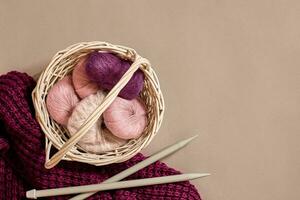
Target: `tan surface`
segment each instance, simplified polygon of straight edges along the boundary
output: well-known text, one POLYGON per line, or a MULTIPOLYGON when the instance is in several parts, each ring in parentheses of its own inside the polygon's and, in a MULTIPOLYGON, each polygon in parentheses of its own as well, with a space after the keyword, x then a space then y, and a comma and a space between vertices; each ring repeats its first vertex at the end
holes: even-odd
POLYGON ((201 180, 193 181, 202 193, 205 200, 247 200, 260 199, 265 200, 300 199, 299 185, 300 181, 299 141, 300 137, 300 28, 299 24, 300 12, 300 1, 217 1, 113 1, 53 1, 41 4, 41 1, 1 1, 0 7, 0 73, 16 69, 34 74, 47 64, 56 51, 76 42, 82 41, 101 40, 134 47, 142 55, 150 59, 159 76, 167 105, 164 122, 160 132, 147 150, 151 152, 177 140, 197 133, 201 136, 192 144, 180 152, 166 159, 170 165, 185 172, 211 172, 213 176, 201 180))

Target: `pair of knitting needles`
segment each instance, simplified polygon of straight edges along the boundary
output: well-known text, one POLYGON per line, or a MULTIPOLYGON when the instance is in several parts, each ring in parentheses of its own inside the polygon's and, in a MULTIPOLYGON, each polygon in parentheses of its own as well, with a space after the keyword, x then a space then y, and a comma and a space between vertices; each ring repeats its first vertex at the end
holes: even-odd
POLYGON ((39 190, 33 189, 26 192, 26 197, 30 199, 36 199, 40 197, 45 197, 63 195, 75 194, 82 193, 70 199, 73 200, 80 200, 85 199, 96 193, 100 191, 119 189, 127 188, 144 186, 177 182, 191 180, 204 177, 211 175, 207 173, 194 173, 175 175, 160 177, 142 179, 125 181, 119 181, 125 178, 145 167, 171 154, 184 147, 194 139, 198 136, 197 135, 192 137, 178 142, 161 150, 150 157, 127 169, 119 173, 99 184, 96 184, 81 186, 66 187, 60 188, 39 190))

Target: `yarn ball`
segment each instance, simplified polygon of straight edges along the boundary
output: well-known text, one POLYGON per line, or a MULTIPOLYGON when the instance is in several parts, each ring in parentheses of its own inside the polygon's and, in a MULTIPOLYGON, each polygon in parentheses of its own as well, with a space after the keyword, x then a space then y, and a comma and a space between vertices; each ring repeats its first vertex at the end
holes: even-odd
MULTIPOLYGON (((126 140, 117 137, 110 133, 110 132, 107 128, 103 127, 103 120, 102 115, 97 121, 80 140, 78 144, 81 148, 88 152, 97 154, 116 149, 118 147, 126 143, 126 140)), ((103 91, 99 90, 96 94, 93 94, 87 97, 80 101, 74 109, 72 114, 68 122, 67 128, 71 136, 77 132, 81 126, 90 115, 102 102, 105 96, 103 91)))
MULTIPOLYGON (((110 90, 114 87, 129 68, 130 68, 131 64, 129 61, 124 60, 113 54, 109 53, 96 52, 92 52, 87 59, 86 70, 88 76, 94 81, 100 85, 100 87, 106 90, 110 90)), ((144 82, 144 74, 139 68, 133 75, 129 82, 122 89, 119 94, 120 97, 130 100, 136 98, 139 94, 143 88, 144 82)))
POLYGON ((103 114, 104 122, 108 129, 116 136, 120 138, 126 139, 130 139, 139 137, 142 133, 147 125, 147 121, 146 110, 144 104, 140 101, 138 99, 128 100, 118 97, 113 101, 113 102, 106 110, 103 114))
POLYGON ((98 85, 90 79, 86 73, 85 66, 86 68, 86 57, 82 57, 84 58, 81 58, 74 68, 72 75, 72 78, 75 90, 79 97, 84 98, 92 94, 94 94, 100 89, 98 85))
POLYGON ((51 118, 55 120, 58 123, 62 125, 67 125, 68 120, 71 115, 74 108, 79 101, 79 99, 75 92, 72 82, 72 78, 69 74, 68 76, 66 76, 55 84, 52 87, 48 93, 46 101, 46 106, 51 118))

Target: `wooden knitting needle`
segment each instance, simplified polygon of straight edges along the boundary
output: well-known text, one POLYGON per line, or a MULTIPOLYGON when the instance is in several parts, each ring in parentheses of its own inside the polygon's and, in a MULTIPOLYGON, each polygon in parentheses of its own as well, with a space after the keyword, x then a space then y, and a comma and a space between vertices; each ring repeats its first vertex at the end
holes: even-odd
POLYGON ((161 184, 191 180, 203 177, 209 176, 211 174, 203 173, 205 174, 195 173, 191 173, 189 174, 173 175, 169 176, 150 178, 133 180, 116 182, 112 183, 106 183, 87 185, 83 186, 79 186, 60 188, 53 189, 37 190, 34 189, 26 192, 26 197, 32 199, 36 199, 40 197, 45 197, 63 195, 73 194, 85 192, 91 192, 109 190, 128 188, 135 187, 154 185, 161 184))
MULTIPOLYGON (((143 168, 171 154, 184 147, 198 136, 199 135, 195 135, 195 136, 182 140, 159 151, 150 157, 125 170, 115 175, 108 179, 101 183, 110 183, 119 181, 133 174, 143 168)), ((96 193, 97 191, 93 192, 81 194, 80 194, 70 199, 71 200, 82 200, 87 198, 96 193)))

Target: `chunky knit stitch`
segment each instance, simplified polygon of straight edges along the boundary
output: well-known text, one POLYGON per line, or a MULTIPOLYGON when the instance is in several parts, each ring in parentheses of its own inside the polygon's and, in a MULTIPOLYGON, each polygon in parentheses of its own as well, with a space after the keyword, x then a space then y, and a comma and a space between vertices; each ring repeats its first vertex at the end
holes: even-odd
MULTIPOLYGON (((36 83, 31 77, 23 73, 15 72, 11 72, 0 77, 0 199, 11 200, 25 198, 25 191, 33 188, 40 189, 63 187, 98 183, 131 166, 146 158, 141 154, 139 154, 124 163, 113 164, 108 166, 97 167, 81 163, 63 161, 55 167, 49 170, 44 168, 45 157, 44 144, 44 136, 39 125, 35 119, 34 110, 31 99, 31 93, 36 83)), ((165 199, 180 200, 188 199, 191 200, 200 200, 200 197, 195 187, 186 181, 177 183, 118 190, 102 192, 95 194, 89 199, 99 199, 108 200, 112 199, 129 200, 165 199)), ((157 162, 132 175, 126 179, 137 179, 178 174, 179 172, 169 167, 161 162, 157 162)), ((65 199, 71 196, 60 196, 49 199, 65 199)))

